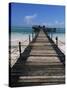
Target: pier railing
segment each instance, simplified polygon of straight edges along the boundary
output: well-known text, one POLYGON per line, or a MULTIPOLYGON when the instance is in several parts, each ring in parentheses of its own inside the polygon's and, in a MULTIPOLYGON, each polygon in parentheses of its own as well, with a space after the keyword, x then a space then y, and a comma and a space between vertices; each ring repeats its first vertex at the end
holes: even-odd
POLYGON ((21 42, 21 52, 23 52, 26 47, 27 47, 28 43, 27 44, 25 43, 29 40, 27 38, 26 40, 22 42, 23 41, 17 41, 17 45, 15 46, 11 46, 10 49, 10 54, 9 52, 10 56, 9 58, 10 60, 10 64, 12 68, 13 66, 17 60, 20 55, 19 52, 19 45, 21 42))
POLYGON ((57 35, 54 39, 53 34, 53 32, 52 32, 49 34, 47 33, 50 38, 51 38, 61 51, 62 52, 65 54, 65 53, 64 49, 60 46, 64 46, 65 44, 65 42, 61 41, 57 35))
POLYGON ((23 53, 23 52, 28 45, 34 40, 37 35, 37 33, 34 34, 33 32, 31 36, 30 34, 29 37, 23 41, 17 41, 17 45, 13 46, 10 46, 9 51, 9 58, 11 67, 11 69, 19 57, 21 57, 21 53, 23 53))

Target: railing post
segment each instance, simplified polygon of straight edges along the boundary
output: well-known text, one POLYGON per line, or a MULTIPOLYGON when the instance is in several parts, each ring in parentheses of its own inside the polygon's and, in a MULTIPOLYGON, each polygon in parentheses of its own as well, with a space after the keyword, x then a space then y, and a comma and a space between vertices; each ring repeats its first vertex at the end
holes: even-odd
POLYGON ((56 44, 58 47, 58 37, 56 37, 56 44))
POLYGON ((33 31, 32 33, 32 41, 33 39, 33 31))
POLYGON ((29 37, 29 44, 31 40, 30 39, 30 34, 29 37))
POLYGON ((51 28, 51 40, 53 37, 53 33, 51 28))
POLYGON ((19 42, 19 52, 21 58, 21 42, 19 42))

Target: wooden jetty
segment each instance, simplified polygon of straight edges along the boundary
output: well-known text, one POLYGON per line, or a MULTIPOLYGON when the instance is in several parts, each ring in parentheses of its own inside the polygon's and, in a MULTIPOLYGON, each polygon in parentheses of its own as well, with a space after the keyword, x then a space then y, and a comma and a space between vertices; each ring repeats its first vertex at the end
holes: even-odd
POLYGON ((65 82, 65 56, 60 50, 58 47, 47 34, 44 30, 40 28, 38 32, 32 42, 30 42, 26 49, 25 49, 23 53, 21 53, 21 54, 14 66, 11 69, 10 67, 10 71, 9 76, 10 74, 9 82, 9 86, 13 87, 24 86, 40 85, 47 85, 60 84, 64 84, 65 82))

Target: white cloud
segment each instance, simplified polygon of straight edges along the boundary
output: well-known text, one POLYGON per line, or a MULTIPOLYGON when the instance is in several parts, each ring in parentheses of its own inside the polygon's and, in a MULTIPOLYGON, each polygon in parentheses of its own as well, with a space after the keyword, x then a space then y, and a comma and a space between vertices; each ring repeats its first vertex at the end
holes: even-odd
POLYGON ((25 23, 29 25, 29 24, 33 24, 34 23, 34 19, 38 16, 35 14, 31 15, 28 15, 24 17, 24 19, 25 23))
POLYGON ((43 22, 42 25, 46 25, 47 27, 47 23, 43 22))
POLYGON ((56 20, 55 23, 56 24, 60 23, 56 20))
POLYGON ((61 27, 59 28, 64 27, 64 22, 56 21, 55 22, 55 26, 57 27, 61 27))
POLYGON ((34 15, 28 15, 24 17, 25 24, 30 25, 36 24, 37 25, 45 25, 47 27, 53 27, 60 28, 64 27, 65 23, 64 25, 64 22, 56 20, 53 22, 43 22, 41 23, 36 21, 35 23, 35 19, 37 16, 37 14, 32 14, 34 15))
POLYGON ((61 22, 57 20, 54 22, 43 22, 42 25, 45 25, 46 27, 50 27, 63 28, 64 26, 64 22, 61 22))
POLYGON ((47 27, 52 27, 52 23, 48 22, 49 23, 43 22, 42 25, 45 25, 47 27))

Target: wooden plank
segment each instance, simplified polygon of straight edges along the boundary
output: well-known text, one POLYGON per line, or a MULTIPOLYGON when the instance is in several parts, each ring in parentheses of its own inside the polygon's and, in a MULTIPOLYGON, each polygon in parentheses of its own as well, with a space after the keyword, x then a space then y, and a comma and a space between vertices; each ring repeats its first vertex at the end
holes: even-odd
POLYGON ((65 78, 64 76, 23 76, 25 77, 21 76, 20 75, 18 82, 46 82, 44 83, 49 82, 64 82, 65 78))
POLYGON ((48 54, 46 53, 50 54, 48 53, 53 54, 51 53, 56 54, 58 53, 54 50, 37 50, 31 49, 33 50, 29 53, 37 53, 41 54, 39 53, 43 54, 41 53, 46 54, 44 53, 48 54))
POLYGON ((59 65, 59 66, 64 64, 60 62, 50 62, 52 63, 46 62, 33 62, 35 61, 31 62, 29 61, 24 64, 26 65, 59 65))
MULTIPOLYGON (((29 55, 32 56, 38 56, 36 55, 41 56, 48 56, 46 57, 53 56, 61 56, 63 55, 59 55, 56 53, 51 53, 53 52, 49 53, 46 53, 48 52, 44 53, 40 52, 41 53, 37 52, 39 53, 32 52, 31 51, 29 55)), ((48 59, 49 59, 49 58, 48 57, 48 59)))
POLYGON ((36 56, 38 57, 31 56, 27 58, 27 61, 38 62, 60 62, 59 58, 57 57, 40 57, 36 56))
POLYGON ((47 79, 50 78, 48 79, 54 78, 52 79, 58 78, 56 79, 61 78, 65 78, 65 76, 22 76, 18 78, 21 79, 29 79, 27 80, 34 79, 40 79, 38 78, 43 79, 47 79))

